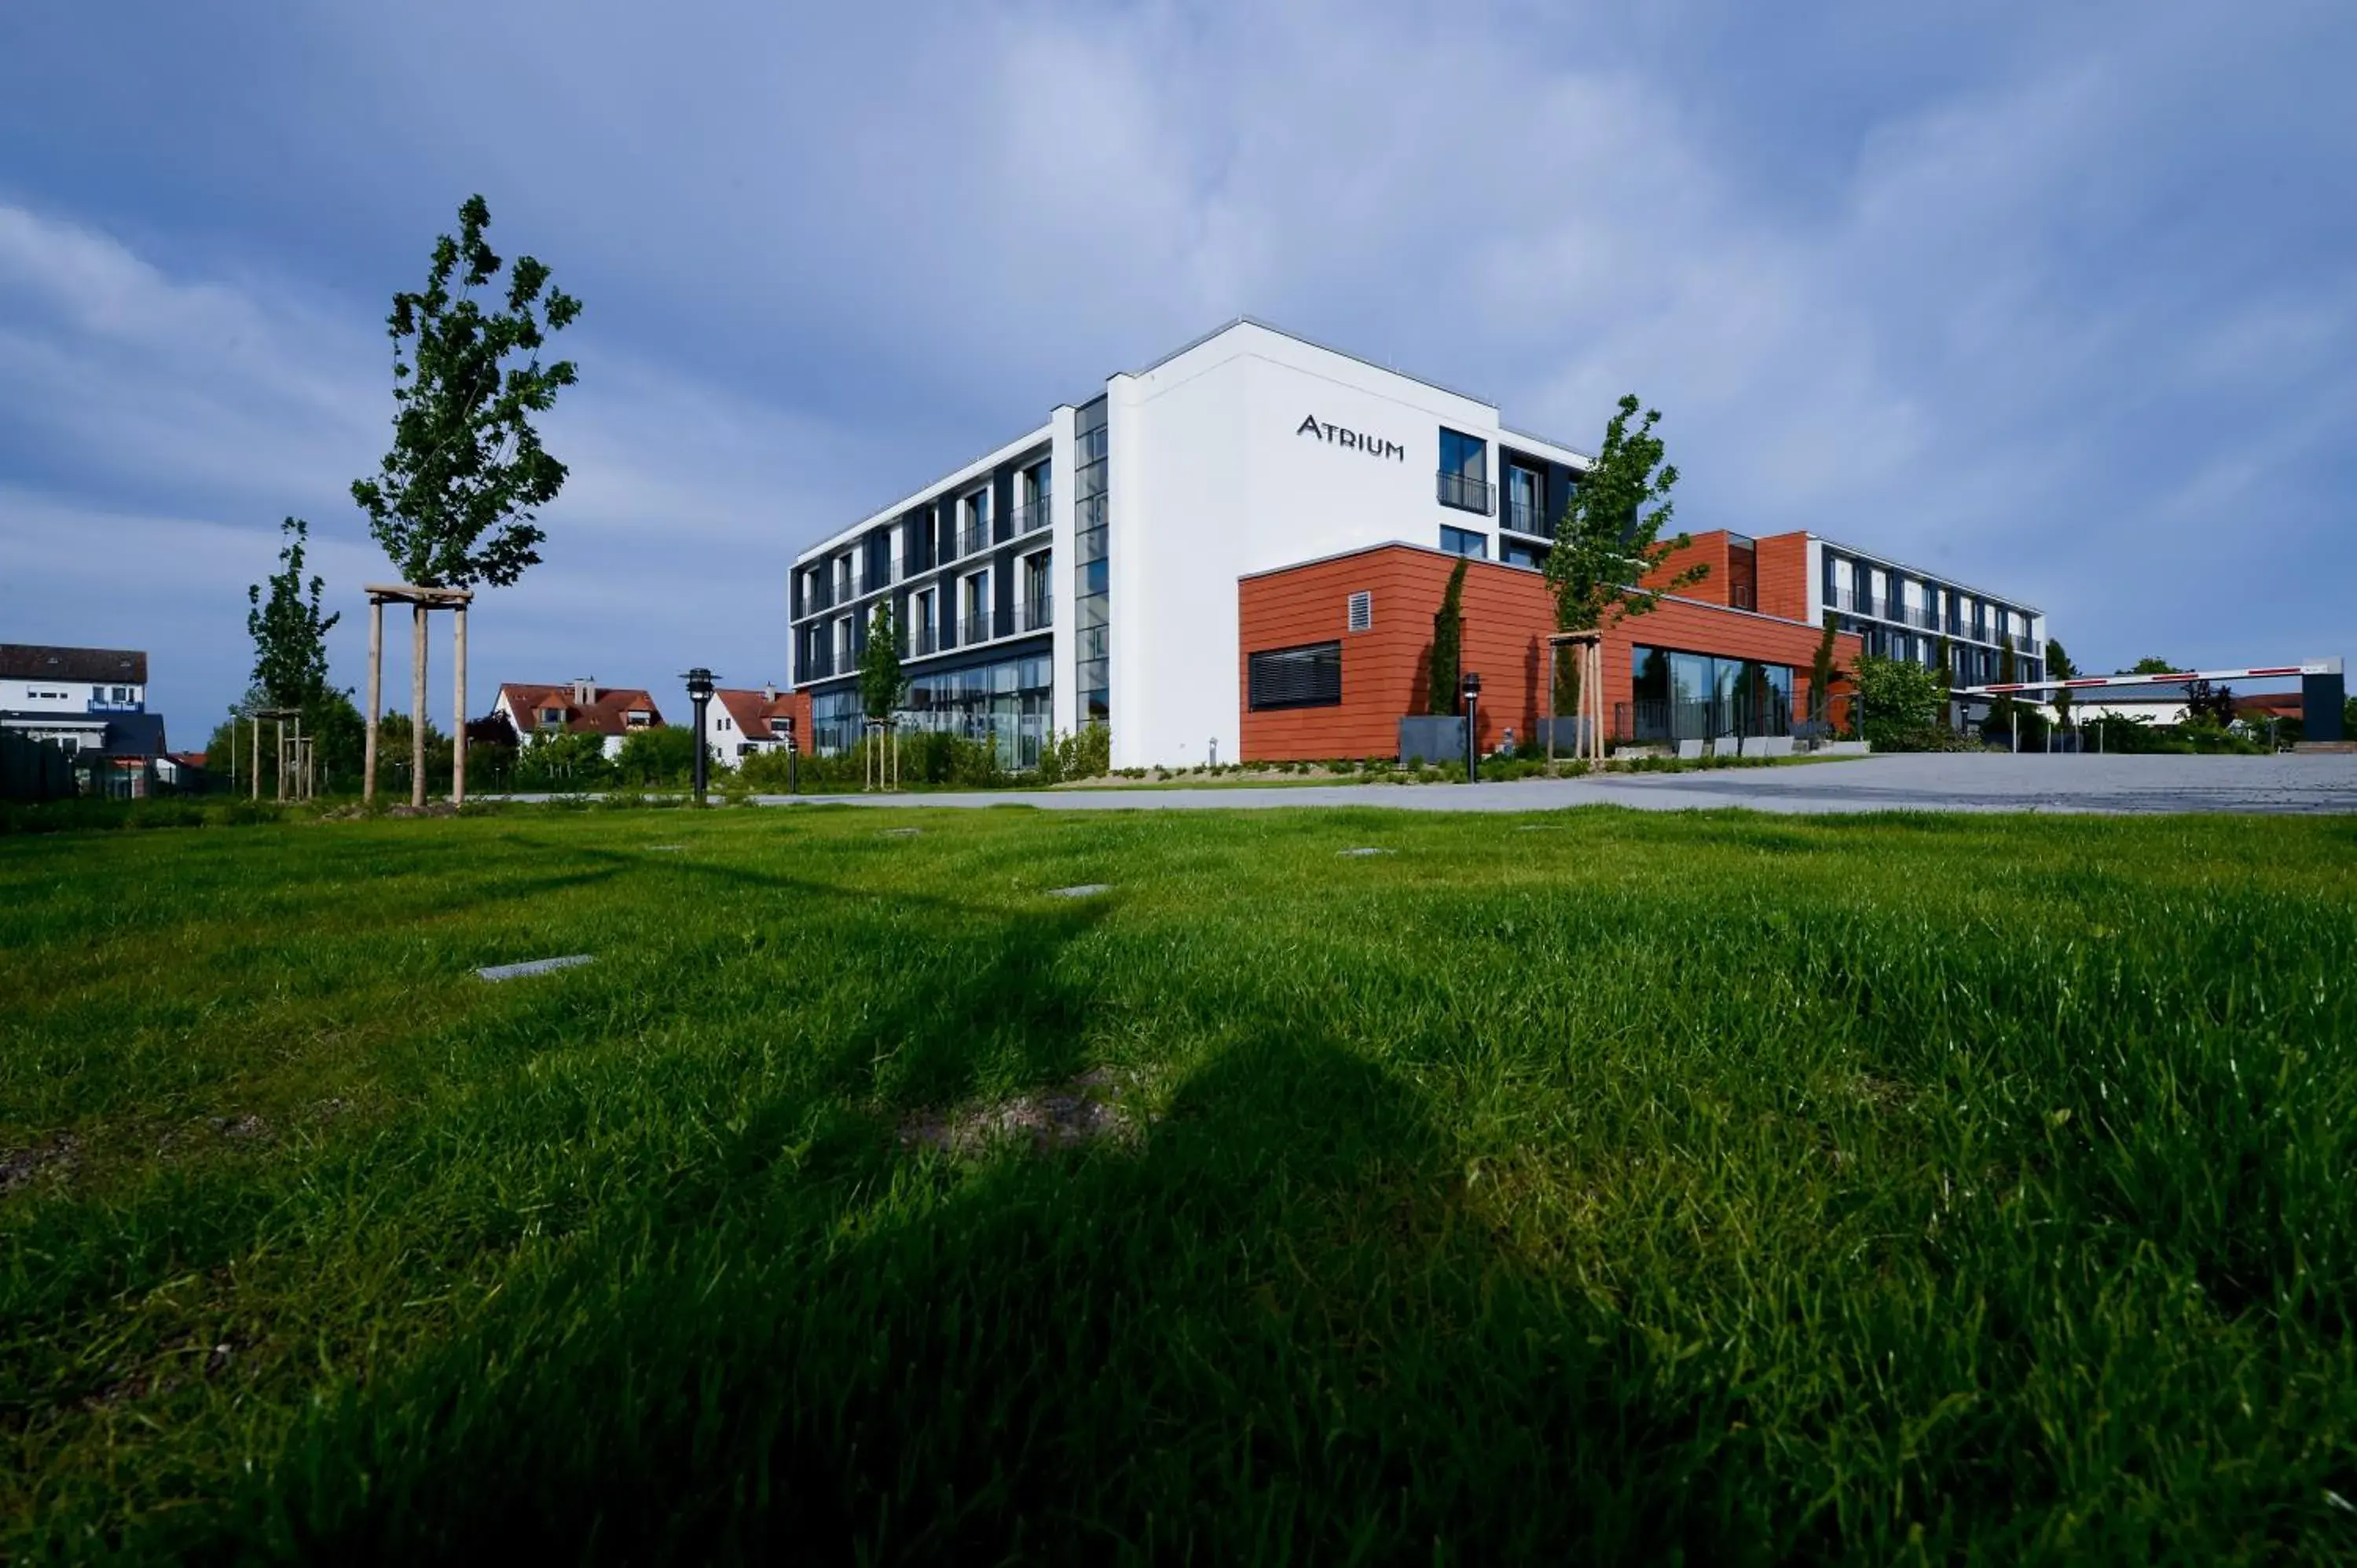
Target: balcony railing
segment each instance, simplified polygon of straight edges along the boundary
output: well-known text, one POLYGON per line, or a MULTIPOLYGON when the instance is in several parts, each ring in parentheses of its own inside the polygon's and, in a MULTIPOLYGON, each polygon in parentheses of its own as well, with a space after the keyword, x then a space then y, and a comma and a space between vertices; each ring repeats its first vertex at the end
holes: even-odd
POLYGON ((1523 533, 1550 538, 1553 531, 1547 524, 1541 510, 1524 501, 1510 499, 1501 519, 1504 528, 1523 533))
POLYGON ((1053 599, 1043 597, 1028 601, 1015 607, 1011 634, 1018 634, 1047 629, 1052 626, 1053 599))
POLYGON ((987 548, 992 542, 992 530, 986 519, 962 528, 958 535, 958 555, 962 557, 978 553, 987 548))
POLYGON ((997 634, 996 618, 990 611, 985 611, 965 618, 959 623, 958 646, 966 646, 989 640, 997 634))
POLYGON ((929 623, 910 628, 903 640, 903 656, 920 657, 941 651, 940 628, 929 623))
POLYGON ((1487 516, 1492 512, 1494 500, 1493 489, 1485 479, 1467 474, 1442 470, 1437 476, 1437 499, 1441 504, 1487 516))
POLYGON ((809 585, 803 596, 802 615, 806 616, 832 608, 836 601, 831 580, 822 577, 809 585))
POLYGON ((833 660, 826 650, 818 650, 812 653, 803 660, 800 674, 801 682, 829 677, 834 673, 833 660))
POLYGON ((1791 704, 1770 691, 1757 701, 1714 699, 1700 701, 1642 700, 1615 703, 1613 740, 1641 744, 1730 737, 1782 736, 1792 733, 1791 704))
POLYGON ((1049 526, 1051 520, 1051 498, 1046 494, 1041 494, 1032 500, 1018 507, 1014 513, 1014 534, 1018 537, 1049 526))

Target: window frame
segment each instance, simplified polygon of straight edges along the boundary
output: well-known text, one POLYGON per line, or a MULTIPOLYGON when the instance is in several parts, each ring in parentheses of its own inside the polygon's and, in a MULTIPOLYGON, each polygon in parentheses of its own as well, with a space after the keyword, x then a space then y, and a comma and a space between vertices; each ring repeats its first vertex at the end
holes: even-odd
POLYGON ((1342 643, 1339 639, 1250 652, 1246 656, 1246 703, 1248 712, 1282 712, 1310 708, 1341 706, 1344 697, 1342 643), (1294 677, 1290 670, 1273 661, 1297 660, 1303 673, 1294 677), (1274 679, 1281 672, 1292 678, 1281 682, 1274 679))

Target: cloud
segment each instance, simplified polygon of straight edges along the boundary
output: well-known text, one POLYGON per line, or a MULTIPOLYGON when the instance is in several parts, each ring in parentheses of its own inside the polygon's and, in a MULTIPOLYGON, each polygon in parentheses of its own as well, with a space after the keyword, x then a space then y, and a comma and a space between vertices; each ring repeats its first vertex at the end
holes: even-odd
POLYGON ((192 62, 124 112, 62 25, 6 105, 91 151, 22 162, 16 205, 0 209, 0 476, 70 517, 189 518, 268 570, 275 516, 300 510, 361 553, 342 487, 381 451, 388 404, 381 312, 468 189, 490 196, 500 248, 541 253, 589 309, 566 347, 585 373, 548 427, 575 478, 551 517, 551 557, 478 623, 479 668, 647 681, 692 661, 752 673, 783 664, 777 583, 792 551, 1035 423, 1045 409, 1244 311, 1498 400, 1510 422, 1587 446, 1624 389, 1663 407, 1689 525, 1821 529, 2028 596, 2093 660, 2158 646, 2220 660, 2346 642, 2356 552, 2338 514, 2357 467, 2342 435, 2357 407, 2357 212, 2326 197, 2357 150, 2335 64, 2357 53, 2357 17, 2324 3, 2228 13, 2186 0, 1926 14, 1520 5, 1063 4, 842 8, 425 1, 270 27, 163 20, 131 48, 192 62))

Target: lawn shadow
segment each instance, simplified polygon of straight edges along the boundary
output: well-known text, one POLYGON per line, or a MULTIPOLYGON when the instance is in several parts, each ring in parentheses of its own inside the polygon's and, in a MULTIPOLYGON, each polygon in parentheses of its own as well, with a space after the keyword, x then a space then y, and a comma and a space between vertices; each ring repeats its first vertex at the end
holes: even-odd
POLYGON ((1226 1049, 1179 1085, 1145 1141, 1039 1158, 1007 1146, 975 1163, 908 1155, 877 1139, 823 1154, 792 1186, 688 1235, 611 1237, 543 1281, 517 1284, 465 1340, 314 1420, 224 1513, 171 1532, 176 1552, 359 1561, 495 1556, 626 1562, 806 1557, 878 1562, 1511 1558, 1549 1553, 1738 1560, 1765 1552, 1770 1530, 1719 1463, 1730 1423, 1722 1400, 1668 1393, 1642 1341, 1606 1310, 1534 1275, 1497 1240, 1414 1085, 1333 1042, 1273 1038, 1226 1049))

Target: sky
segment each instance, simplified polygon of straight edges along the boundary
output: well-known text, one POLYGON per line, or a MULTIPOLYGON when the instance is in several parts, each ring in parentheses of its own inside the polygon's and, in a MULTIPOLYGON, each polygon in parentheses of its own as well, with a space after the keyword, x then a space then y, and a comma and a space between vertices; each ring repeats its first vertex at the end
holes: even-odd
MULTIPOLYGON (((586 309, 558 345, 581 371, 543 430, 571 470, 537 568, 479 599, 469 626, 473 713, 507 680, 641 684, 673 701, 692 663, 746 685, 786 675, 785 571, 793 553, 1240 313, 1495 401, 1507 422, 1591 451, 1623 391, 1661 408, 1686 529, 1814 530, 2040 606, 2082 667, 2107 671, 2148 654, 2211 667, 2357 652, 2357 8, 2344 0, 1932 5, 1246 4, 781 5, 697 0, 417 0, 371 7, 233 0, 14 0, 0 10, 0 640, 143 648, 176 746, 197 746, 248 681, 245 588, 274 570, 280 518, 307 517, 331 607, 334 680, 365 682, 364 583, 390 575, 348 491, 383 455, 393 404, 384 315, 471 191, 488 199, 501 254, 534 253, 586 309)), ((389 638, 388 687, 407 692, 406 638, 389 638)), ((432 712, 447 721, 447 665, 435 664, 432 712)))

